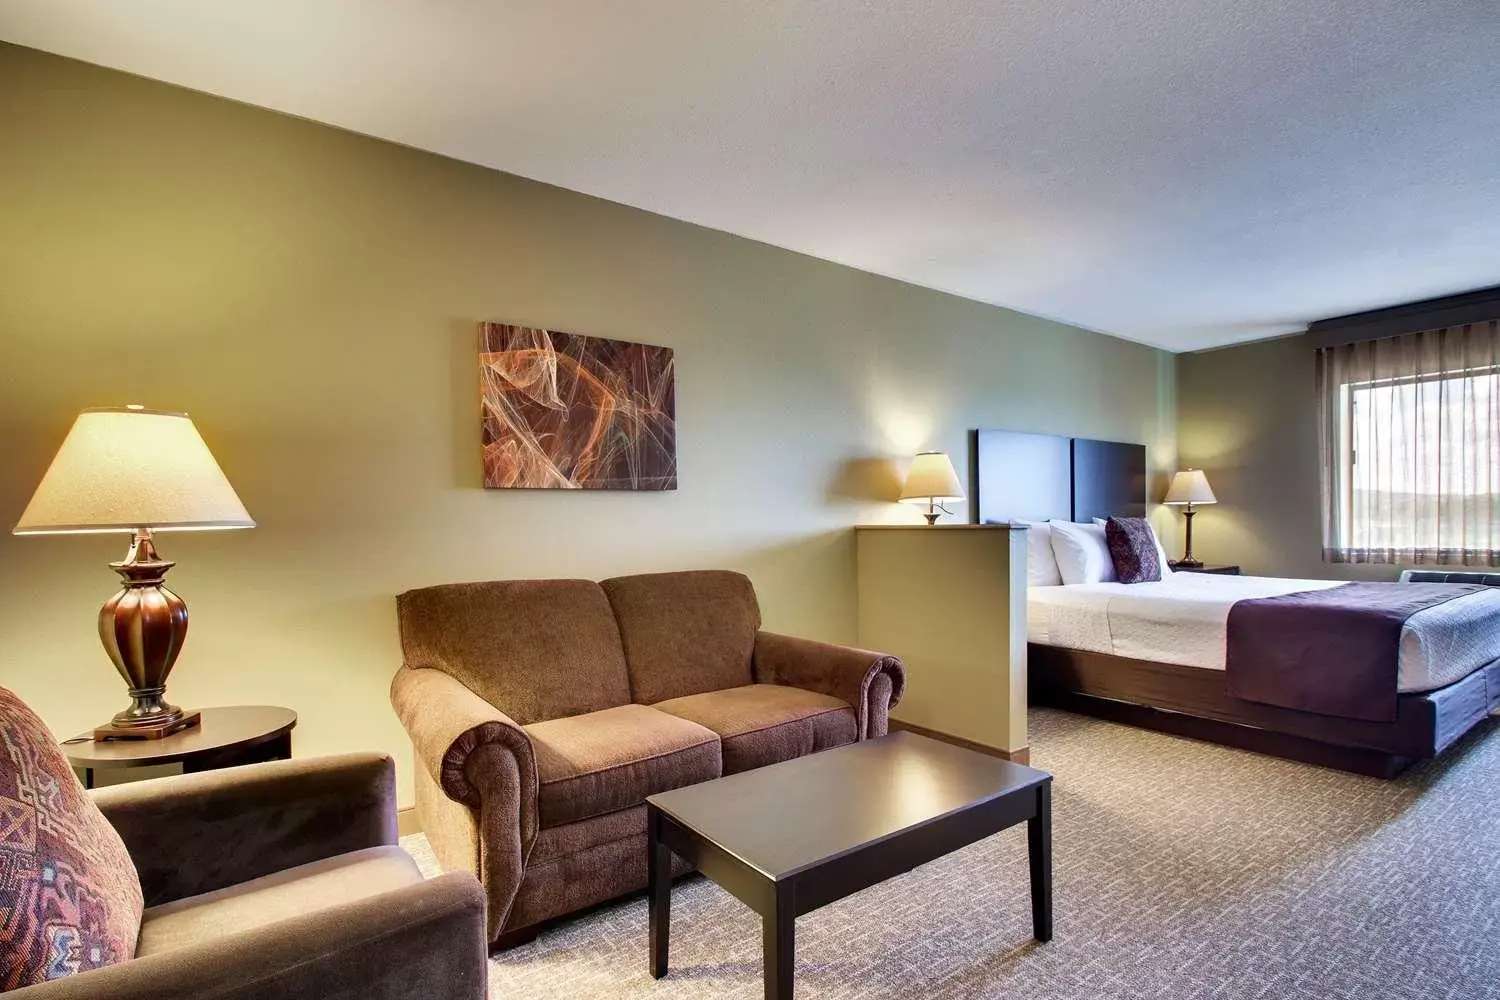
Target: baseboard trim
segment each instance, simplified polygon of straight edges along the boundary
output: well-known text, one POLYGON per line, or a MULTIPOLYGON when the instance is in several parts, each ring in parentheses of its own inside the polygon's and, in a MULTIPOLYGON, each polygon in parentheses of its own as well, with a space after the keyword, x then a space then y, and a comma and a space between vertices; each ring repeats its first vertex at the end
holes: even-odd
POLYGON ((415 807, 404 807, 397 810, 398 835, 403 837, 423 832, 415 807))
POLYGON ((891 731, 903 731, 948 743, 991 756, 997 757, 1021 764, 1029 764, 1030 757, 1029 745, 1009 751, 911 723, 895 719, 889 719, 889 727, 891 731))

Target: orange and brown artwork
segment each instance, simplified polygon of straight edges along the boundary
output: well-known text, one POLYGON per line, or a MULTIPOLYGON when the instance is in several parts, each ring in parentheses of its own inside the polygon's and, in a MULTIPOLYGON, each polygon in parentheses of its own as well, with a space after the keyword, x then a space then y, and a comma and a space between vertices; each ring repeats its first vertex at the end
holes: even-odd
POLYGON ((675 372, 673 351, 668 348, 500 323, 484 323, 481 332, 481 384, 484 484, 488 488, 673 490, 677 488, 675 442, 675 372))

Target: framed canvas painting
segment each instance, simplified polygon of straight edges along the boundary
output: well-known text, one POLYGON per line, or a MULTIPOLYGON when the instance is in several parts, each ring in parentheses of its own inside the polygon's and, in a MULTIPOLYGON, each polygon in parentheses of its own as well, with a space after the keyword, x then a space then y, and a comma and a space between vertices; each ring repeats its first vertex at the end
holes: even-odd
POLYGON ((669 348, 531 327, 489 322, 481 326, 481 388, 484 486, 488 488, 581 489, 666 491, 677 489, 675 434, 675 372, 673 351, 669 348))

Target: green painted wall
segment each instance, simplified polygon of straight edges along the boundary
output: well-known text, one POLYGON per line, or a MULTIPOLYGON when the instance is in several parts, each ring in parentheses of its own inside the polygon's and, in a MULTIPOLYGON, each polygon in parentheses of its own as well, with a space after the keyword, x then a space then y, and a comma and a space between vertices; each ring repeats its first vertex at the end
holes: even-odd
MULTIPOLYGON (((963 468, 967 429, 983 425, 1149 442, 1159 472, 1173 468, 1174 366, 1171 356, 1138 345, 926 290, 490 170, 25 49, 0 45, 0 422, 8 448, 0 477, 0 513, 14 522, 79 408, 133 402, 190 412, 260 526, 253 531, 164 536, 163 553, 181 562, 170 580, 193 609, 192 632, 170 689, 180 704, 285 703, 302 713, 298 753, 384 747, 407 761, 406 741, 386 702, 386 685, 399 660, 392 595, 423 584, 480 578, 586 576, 695 567, 737 567, 754 577, 770 627, 836 641, 855 637, 852 524, 916 518, 915 508, 893 504, 900 461, 922 447, 949 450, 963 468), (480 488, 475 324, 488 317, 668 345, 677 349, 680 490, 673 494, 486 492, 480 488)), ((116 537, 17 538, 0 534, 0 683, 18 690, 63 735, 108 717, 124 695, 94 635, 93 614, 115 585, 106 563, 124 550, 116 537)))

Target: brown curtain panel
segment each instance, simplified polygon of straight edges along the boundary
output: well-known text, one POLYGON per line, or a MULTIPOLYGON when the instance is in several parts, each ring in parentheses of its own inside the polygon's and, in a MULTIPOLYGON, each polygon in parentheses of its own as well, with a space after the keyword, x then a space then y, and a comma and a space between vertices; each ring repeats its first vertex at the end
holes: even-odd
POLYGON ((1330 562, 1500 566, 1500 345, 1500 321, 1488 321, 1321 349, 1318 358, 1325 560, 1330 562))

